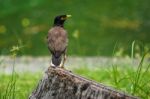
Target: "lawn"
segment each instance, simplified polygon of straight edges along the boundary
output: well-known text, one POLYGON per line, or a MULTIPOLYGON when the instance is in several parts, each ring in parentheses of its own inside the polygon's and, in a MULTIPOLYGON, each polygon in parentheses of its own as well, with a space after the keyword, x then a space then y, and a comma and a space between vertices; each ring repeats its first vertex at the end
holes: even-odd
MULTIPOLYGON (((118 90, 120 90, 133 95, 141 97, 143 99, 149 99, 150 97, 150 80, 149 82, 150 72, 148 68, 150 67, 150 66, 141 67, 141 70, 139 66, 138 69, 133 68, 129 66, 129 67, 120 68, 119 66, 115 66, 115 65, 109 68, 93 69, 83 67, 77 69, 74 69, 73 72, 77 74, 96 81, 100 83, 102 83, 108 86, 110 86, 118 90)), ((12 80, 12 75, 7 75, 1 74, 0 77, 0 95, 1 99, 26 99, 36 86, 38 81, 41 79, 42 75, 42 73, 24 73, 22 74, 15 74, 12 80)))

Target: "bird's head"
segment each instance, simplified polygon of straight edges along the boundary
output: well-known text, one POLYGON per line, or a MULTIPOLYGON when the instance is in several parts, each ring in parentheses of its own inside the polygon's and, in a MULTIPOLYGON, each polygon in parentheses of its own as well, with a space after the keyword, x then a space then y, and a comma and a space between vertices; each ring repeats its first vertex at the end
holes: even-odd
POLYGON ((54 26, 59 26, 63 27, 64 23, 67 18, 71 17, 71 15, 58 15, 60 16, 56 16, 54 20, 54 26))

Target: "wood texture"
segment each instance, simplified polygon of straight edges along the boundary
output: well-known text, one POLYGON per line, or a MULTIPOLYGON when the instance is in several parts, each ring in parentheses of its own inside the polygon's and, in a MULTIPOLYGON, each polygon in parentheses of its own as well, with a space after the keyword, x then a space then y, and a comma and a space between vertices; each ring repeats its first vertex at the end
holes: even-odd
POLYGON ((74 74, 69 71, 59 68, 57 68, 49 67, 41 81, 39 82, 37 87, 36 88, 32 93, 29 98, 30 99, 139 99, 136 97, 134 97, 126 94, 122 92, 117 91, 113 89, 102 84, 97 83, 93 81, 87 79, 74 74))

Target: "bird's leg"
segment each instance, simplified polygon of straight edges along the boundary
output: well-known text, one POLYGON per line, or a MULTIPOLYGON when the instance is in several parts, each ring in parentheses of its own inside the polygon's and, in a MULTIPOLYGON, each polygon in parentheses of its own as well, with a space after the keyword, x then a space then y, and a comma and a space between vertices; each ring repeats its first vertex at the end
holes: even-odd
POLYGON ((64 68, 64 65, 67 57, 65 53, 64 52, 62 64, 61 63, 60 68, 64 68))

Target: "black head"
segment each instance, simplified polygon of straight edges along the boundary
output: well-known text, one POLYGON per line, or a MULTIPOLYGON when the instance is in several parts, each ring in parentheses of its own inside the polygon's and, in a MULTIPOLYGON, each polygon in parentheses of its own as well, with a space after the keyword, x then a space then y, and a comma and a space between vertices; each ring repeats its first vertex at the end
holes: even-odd
POLYGON ((71 15, 58 15, 60 16, 56 16, 54 20, 54 26, 59 26, 63 27, 64 23, 67 18, 71 17, 71 15))

